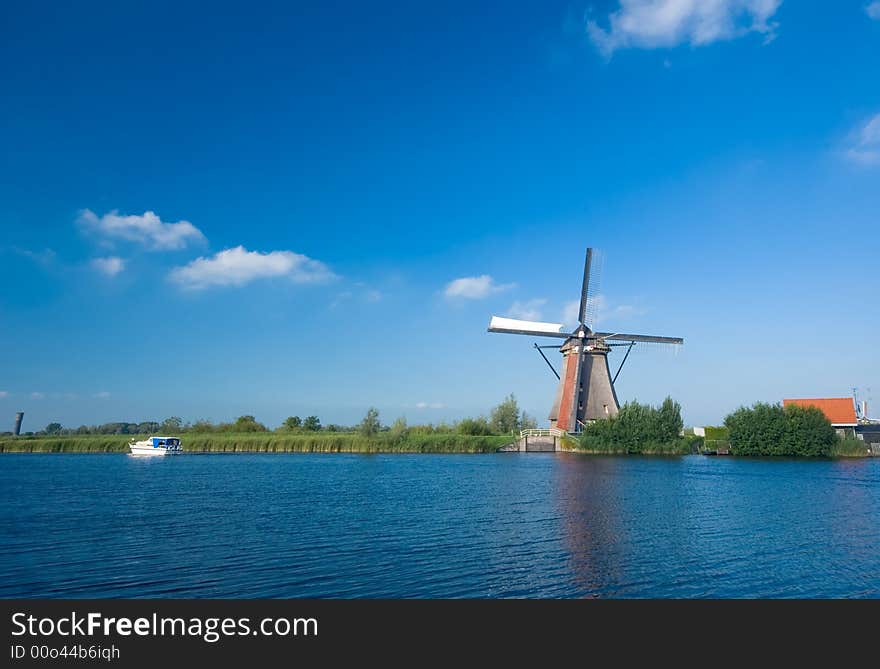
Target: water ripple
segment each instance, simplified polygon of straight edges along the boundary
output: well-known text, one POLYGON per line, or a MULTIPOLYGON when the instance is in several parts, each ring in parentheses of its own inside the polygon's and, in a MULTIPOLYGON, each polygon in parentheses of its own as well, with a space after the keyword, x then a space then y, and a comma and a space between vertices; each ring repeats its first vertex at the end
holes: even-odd
POLYGON ((483 456, 225 455, 143 460, 121 455, 7 455, 0 457, 0 597, 756 597, 880 597, 880 566, 875 557, 880 538, 880 461, 836 462, 741 460, 721 458, 602 458, 544 454, 483 456))

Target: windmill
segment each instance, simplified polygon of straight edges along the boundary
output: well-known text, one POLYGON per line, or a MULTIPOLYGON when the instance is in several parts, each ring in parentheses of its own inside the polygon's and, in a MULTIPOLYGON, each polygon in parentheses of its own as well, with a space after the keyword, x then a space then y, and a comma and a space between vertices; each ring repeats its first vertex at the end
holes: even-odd
POLYGON ((542 349, 557 348, 557 345, 542 346, 534 345, 559 380, 556 396, 549 416, 551 427, 571 432, 578 432, 589 422, 618 415, 619 405, 614 387, 614 383, 633 347, 638 343, 683 345, 683 338, 610 332, 594 332, 590 326, 596 310, 597 287, 593 248, 587 248, 577 326, 572 333, 563 332, 564 324, 529 321, 492 316, 488 329, 489 332, 560 338, 566 341, 558 348, 563 356, 562 375, 558 374, 542 349), (626 347, 626 353, 613 379, 608 368, 608 355, 614 346, 626 347))

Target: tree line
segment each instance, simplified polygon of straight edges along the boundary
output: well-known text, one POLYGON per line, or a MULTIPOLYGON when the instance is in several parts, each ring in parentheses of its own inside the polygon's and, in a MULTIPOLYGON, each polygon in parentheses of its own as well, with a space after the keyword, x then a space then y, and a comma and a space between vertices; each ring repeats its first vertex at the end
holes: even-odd
POLYGON ((84 425, 74 428, 65 427, 57 422, 50 423, 41 431, 24 434, 40 436, 85 435, 129 435, 203 433, 238 433, 279 432, 285 433, 356 432, 368 437, 383 432, 389 432, 395 435, 418 434, 458 434, 476 436, 516 434, 521 430, 537 427, 536 420, 520 409, 515 397, 512 393, 491 410, 488 416, 469 417, 450 423, 445 422, 424 424, 408 425, 405 417, 399 417, 388 426, 382 422, 377 409, 371 407, 360 422, 354 425, 323 424, 318 416, 313 415, 302 417, 295 415, 287 417, 274 431, 251 415, 243 415, 230 422, 214 423, 203 418, 189 423, 176 416, 168 417, 162 421, 114 422, 90 426, 84 425))

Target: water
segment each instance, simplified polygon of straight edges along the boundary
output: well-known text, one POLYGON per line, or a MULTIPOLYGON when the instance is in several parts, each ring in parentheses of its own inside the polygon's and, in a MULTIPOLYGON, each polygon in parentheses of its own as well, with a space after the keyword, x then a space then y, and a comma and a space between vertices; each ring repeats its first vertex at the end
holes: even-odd
POLYGON ((880 597, 880 460, 838 461, 778 461, 717 458, 610 458, 547 454, 374 456, 352 455, 211 455, 142 459, 121 455, 5 455, 0 456, 0 597, 880 597))

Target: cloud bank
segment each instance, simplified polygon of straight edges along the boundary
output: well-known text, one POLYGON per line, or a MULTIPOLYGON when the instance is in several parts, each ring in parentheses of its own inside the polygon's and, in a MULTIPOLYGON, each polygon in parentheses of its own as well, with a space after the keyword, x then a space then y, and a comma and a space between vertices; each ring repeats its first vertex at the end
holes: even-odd
POLYGON ((184 266, 173 269, 170 274, 170 280, 185 289, 198 290, 219 286, 241 286, 259 279, 285 277, 295 283, 325 283, 338 277, 323 263, 303 255, 289 251, 275 251, 264 253, 249 251, 242 246, 237 246, 217 253, 209 257, 200 257, 184 266))
POLYGON ((753 32, 765 35, 765 42, 774 39, 777 23, 770 22, 783 0, 621 0, 619 9, 607 16, 608 29, 603 29, 596 21, 588 20, 586 29, 590 40, 607 59, 616 51, 627 48, 671 48, 685 43, 695 46, 703 46, 718 41, 730 40, 753 32))
POLYGON ((99 217, 88 208, 80 212, 77 221, 82 228, 107 240, 122 240, 139 243, 149 250, 177 250, 182 249, 192 242, 205 242, 205 235, 189 221, 164 222, 153 211, 147 211, 142 215, 120 215, 116 209, 99 217))
POLYGON ((454 299, 483 299, 493 294, 505 291, 513 287, 515 284, 497 284, 490 275, 486 274, 474 277, 464 277, 455 279, 447 284, 443 291, 446 298, 454 299))

